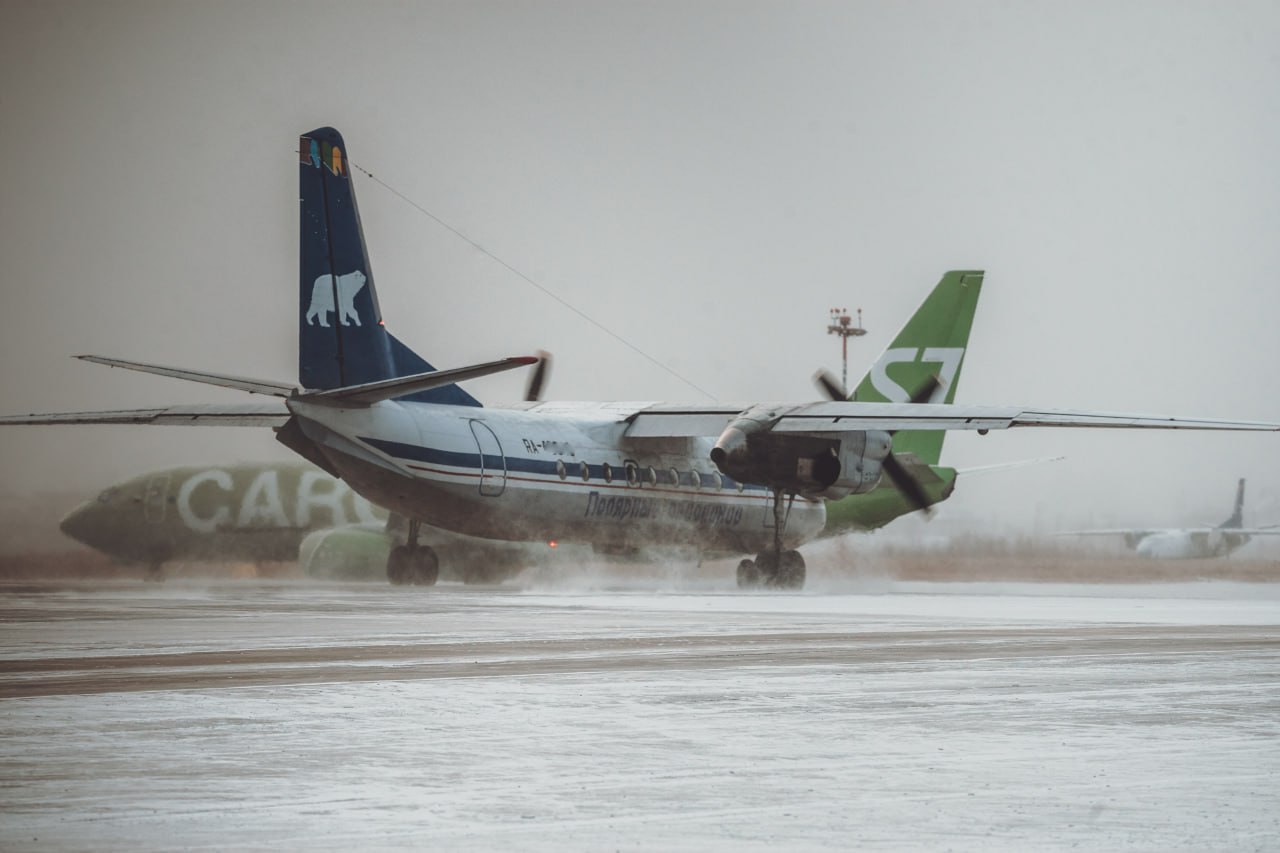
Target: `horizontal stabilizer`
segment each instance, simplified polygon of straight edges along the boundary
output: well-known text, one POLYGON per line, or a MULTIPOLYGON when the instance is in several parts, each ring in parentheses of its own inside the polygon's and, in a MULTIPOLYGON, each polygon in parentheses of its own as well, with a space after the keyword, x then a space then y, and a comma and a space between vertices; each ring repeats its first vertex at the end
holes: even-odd
POLYGON ((366 405, 460 382, 536 363, 537 357, 512 357, 473 366, 415 374, 408 376, 334 389, 301 394, 298 399, 310 402, 350 405, 366 405))
POLYGON ((255 393, 288 398, 297 389, 294 385, 184 369, 160 365, 154 365, 92 355, 77 355, 77 359, 113 367, 117 367, 164 376, 255 393))
POLYGON ((979 474, 990 473, 1022 467, 1065 460, 1066 456, 1056 456, 1014 461, 960 469, 956 469, 956 473, 968 476, 979 474))
POLYGON ((280 427, 290 417, 280 404, 203 404, 142 409, 21 415, 0 417, 0 425, 33 425, 128 424, 175 426, 225 426, 280 427))

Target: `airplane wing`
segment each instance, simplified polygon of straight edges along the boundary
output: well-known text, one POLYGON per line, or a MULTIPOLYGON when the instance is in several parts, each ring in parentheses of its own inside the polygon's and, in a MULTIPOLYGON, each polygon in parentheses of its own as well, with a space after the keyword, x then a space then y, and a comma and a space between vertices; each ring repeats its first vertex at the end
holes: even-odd
MULTIPOLYGON (((778 404, 772 418, 772 431, 816 434, 868 429, 892 431, 914 429, 941 430, 984 430, 1035 427, 1118 428, 1280 431, 1280 423, 1187 418, 1116 413, 993 406, 874 403, 835 401, 796 405, 778 404)), ((768 404, 691 407, 656 404, 642 408, 630 416, 629 438, 670 438, 718 435, 731 420, 748 409, 764 410, 768 404)))
MULTIPOLYGON (((863 429, 898 430, 908 429, 985 430, 1024 427, 1070 427, 1280 431, 1280 423, 1177 418, 1172 417, 991 406, 960 406, 952 404, 884 404, 840 401, 777 405, 771 429, 780 432, 821 434, 863 429)), ((0 425, 113 424, 280 426, 289 416, 276 404, 205 404, 128 410, 36 414, 0 417, 0 425)), ((627 438, 682 438, 718 436, 731 421, 749 409, 760 409, 762 404, 729 404, 691 407, 667 404, 612 404, 607 408, 621 421, 628 421, 627 438)), ((529 411, 556 410, 544 404, 529 411)), ((505 362, 497 370, 508 368, 505 362)))
POLYGON ((1253 536, 1270 535, 1280 535, 1280 529, 1268 528, 1224 528, 1211 526, 1175 528, 1138 528, 1098 529, 1067 531, 1055 534, 1059 536, 1119 535, 1144 536, 1155 534, 1176 534, 1196 536, 1203 536, 1215 533, 1253 536))
POLYGON ((1155 528, 1119 528, 1115 529, 1094 529, 1058 532, 1054 536, 1096 536, 1119 535, 1139 537, 1143 537, 1153 534, 1177 532, 1171 529, 1155 528))
POLYGON ((280 404, 199 404, 193 405, 126 410, 37 414, 0 417, 0 425, 142 424, 172 426, 231 426, 276 427, 283 426, 290 416, 280 404))

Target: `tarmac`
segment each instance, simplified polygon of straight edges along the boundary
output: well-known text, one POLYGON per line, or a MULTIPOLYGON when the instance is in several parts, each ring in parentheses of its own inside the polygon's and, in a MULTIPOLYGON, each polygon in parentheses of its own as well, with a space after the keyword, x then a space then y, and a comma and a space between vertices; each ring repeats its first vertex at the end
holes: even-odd
POLYGON ((97 850, 433 848, 459 850, 1177 849, 1270 850, 1280 846, 1280 584, 1218 581, 1156 584, 935 583, 882 579, 801 593, 746 593, 676 579, 621 583, 606 576, 560 583, 534 578, 515 586, 411 589, 298 580, 57 581, 0 583, 0 785, 0 848, 97 850))

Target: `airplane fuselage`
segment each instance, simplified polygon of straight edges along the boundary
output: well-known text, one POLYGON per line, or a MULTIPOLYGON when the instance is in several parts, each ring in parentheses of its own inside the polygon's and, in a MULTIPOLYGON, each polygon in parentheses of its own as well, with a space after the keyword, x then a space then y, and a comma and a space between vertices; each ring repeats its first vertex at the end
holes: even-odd
POLYGON ((1227 528, 1204 533, 1173 530, 1149 534, 1139 539, 1134 546, 1136 552, 1143 557, 1163 559, 1208 559, 1226 556, 1249 542, 1250 538, 1247 534, 1230 532, 1227 528))
MULTIPOLYGON (((436 526, 475 536, 509 540, 550 540, 590 543, 599 549, 624 551, 652 547, 692 547, 706 554, 753 554, 773 545, 774 525, 770 491, 762 486, 737 483, 722 475, 710 461, 711 438, 629 439, 619 412, 635 406, 590 403, 543 406, 533 410, 455 406, 387 401, 365 408, 343 408, 293 401, 289 403, 305 434, 351 487, 370 501, 436 526)), ((823 501, 798 497, 790 504, 783 543, 792 548, 819 535, 826 519, 823 501)))
POLYGON ((353 493, 348 485, 312 467, 295 463, 241 463, 226 465, 175 467, 148 473, 111 486, 74 510, 60 523, 64 534, 122 561, 156 564, 178 559, 285 561, 296 560, 301 539, 312 530, 385 520, 386 513, 353 493))

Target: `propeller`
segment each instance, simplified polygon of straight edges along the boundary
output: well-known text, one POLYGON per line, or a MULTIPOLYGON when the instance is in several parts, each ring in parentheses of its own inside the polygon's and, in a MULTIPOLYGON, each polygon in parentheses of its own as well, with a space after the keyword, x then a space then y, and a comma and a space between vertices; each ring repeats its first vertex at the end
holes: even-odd
MULTIPOLYGON (((881 463, 883 471, 908 502, 917 510, 923 511, 929 517, 932 513, 931 507, 933 503, 924 488, 919 482, 896 457, 891 450, 889 454, 881 463)), ((842 402, 848 400, 848 395, 840 382, 826 370, 819 370, 814 377, 815 382, 831 401, 842 402)), ((910 398, 910 403, 927 403, 942 383, 937 374, 931 374, 917 391, 910 398)), ((890 437, 898 431, 890 431, 890 437)))
POLYGON ((537 354, 537 361, 527 383, 524 398, 528 402, 540 401, 543 388, 545 384, 550 367, 551 359, 550 353, 539 350, 537 354))
POLYGON ((814 381, 823 391, 831 401, 838 402, 842 402, 848 400, 848 395, 842 385, 837 381, 833 375, 824 369, 820 369, 814 376, 814 381))

